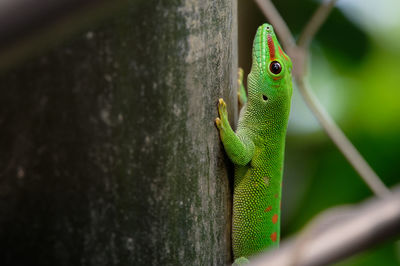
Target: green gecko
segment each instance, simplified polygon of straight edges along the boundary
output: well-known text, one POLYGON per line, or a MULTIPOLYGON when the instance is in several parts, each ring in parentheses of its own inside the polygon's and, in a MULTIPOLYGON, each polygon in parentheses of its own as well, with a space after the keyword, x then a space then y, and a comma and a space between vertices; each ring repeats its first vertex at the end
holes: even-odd
POLYGON ((233 205, 232 241, 235 263, 239 264, 245 262, 248 257, 259 253, 269 248, 278 246, 280 237, 280 215, 281 193, 285 141, 292 91, 292 79, 291 75, 292 65, 290 58, 283 51, 271 25, 264 24, 258 28, 253 44, 252 67, 248 79, 248 96, 246 97, 245 91, 242 81, 243 74, 239 72, 239 89, 238 96, 240 104, 243 105, 240 114, 236 134, 232 129, 228 121, 226 103, 220 98, 218 105, 219 117, 215 121, 219 131, 221 140, 228 156, 235 166, 233 205))

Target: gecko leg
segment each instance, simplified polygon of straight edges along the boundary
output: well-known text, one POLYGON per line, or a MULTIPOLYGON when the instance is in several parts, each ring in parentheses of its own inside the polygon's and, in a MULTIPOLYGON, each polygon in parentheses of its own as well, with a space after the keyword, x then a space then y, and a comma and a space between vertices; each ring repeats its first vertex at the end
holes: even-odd
POLYGON ((232 265, 233 266, 241 266, 249 264, 250 262, 247 258, 243 257, 239 257, 241 258, 236 259, 232 265))
POLYGON ((228 156, 232 162, 238 165, 245 165, 250 162, 253 156, 254 152, 254 144, 248 137, 235 134, 230 125, 228 119, 226 104, 222 98, 220 98, 218 104, 219 117, 215 119, 216 126, 219 130, 221 140, 224 146, 226 152, 228 156))
POLYGON ((239 106, 239 110, 246 104, 247 100, 247 95, 245 87, 243 83, 243 78, 244 72, 242 68, 239 68, 238 73, 238 93, 237 91, 239 106))

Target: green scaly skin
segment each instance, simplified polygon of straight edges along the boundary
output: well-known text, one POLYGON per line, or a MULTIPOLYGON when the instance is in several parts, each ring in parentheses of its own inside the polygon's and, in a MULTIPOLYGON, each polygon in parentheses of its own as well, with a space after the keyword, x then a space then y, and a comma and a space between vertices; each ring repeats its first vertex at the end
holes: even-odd
POLYGON ((248 99, 243 97, 241 76, 239 73, 239 102, 244 105, 241 110, 236 134, 232 129, 228 121, 226 105, 223 99, 219 99, 218 109, 220 117, 215 121, 220 133, 220 137, 228 156, 235 165, 234 194, 233 201, 233 219, 232 238, 234 255, 237 264, 242 264, 247 258, 267 249, 278 246, 280 235, 280 209, 282 176, 286 130, 288 121, 292 91, 292 79, 291 74, 292 64, 290 59, 282 50, 271 25, 265 24, 258 28, 253 45, 252 68, 248 78, 248 99), (281 65, 280 72, 269 65, 276 66, 275 60, 281 65))

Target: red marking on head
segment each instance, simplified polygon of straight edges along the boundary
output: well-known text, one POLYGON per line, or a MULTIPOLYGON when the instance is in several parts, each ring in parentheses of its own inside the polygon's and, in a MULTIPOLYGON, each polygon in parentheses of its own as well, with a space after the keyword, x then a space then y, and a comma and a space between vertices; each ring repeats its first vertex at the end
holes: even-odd
POLYGON ((268 34, 267 37, 268 45, 269 49, 270 59, 271 60, 275 59, 275 48, 273 40, 270 34, 268 34))
POLYGON ((275 214, 272 216, 272 220, 273 224, 276 224, 278 220, 278 216, 279 215, 275 214))
POLYGON ((268 206, 264 211, 265 212, 271 211, 272 210, 272 206, 268 206))
POLYGON ((273 242, 275 242, 277 239, 277 233, 275 232, 271 234, 270 237, 273 242))
POLYGON ((279 53, 287 60, 288 60, 287 56, 282 52, 284 51, 282 51, 280 46, 278 46, 279 53))

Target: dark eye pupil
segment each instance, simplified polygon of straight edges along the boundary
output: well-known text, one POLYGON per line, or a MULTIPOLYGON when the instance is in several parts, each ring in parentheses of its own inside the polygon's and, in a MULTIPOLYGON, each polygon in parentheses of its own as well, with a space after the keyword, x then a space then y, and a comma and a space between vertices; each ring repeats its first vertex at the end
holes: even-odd
POLYGON ((280 63, 276 61, 274 61, 270 63, 270 71, 274 74, 279 74, 281 72, 282 68, 280 63))

